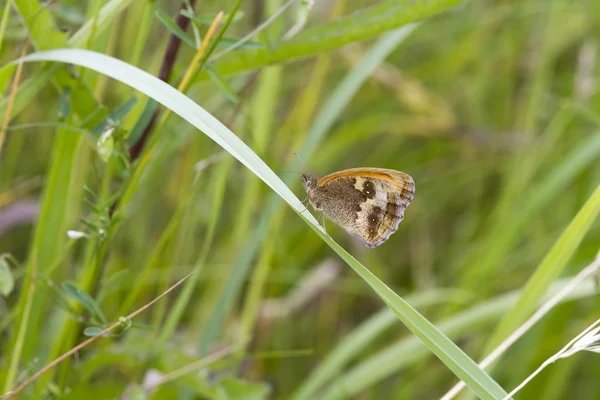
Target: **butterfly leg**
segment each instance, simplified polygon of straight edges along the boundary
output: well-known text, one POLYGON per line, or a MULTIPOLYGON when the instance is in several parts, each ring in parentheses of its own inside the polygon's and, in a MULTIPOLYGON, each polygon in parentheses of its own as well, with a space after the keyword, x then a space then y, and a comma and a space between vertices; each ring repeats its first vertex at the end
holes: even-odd
POLYGON ((306 211, 307 211, 308 207, 307 209, 307 204, 305 204, 308 200, 308 196, 303 200, 301 202, 304 206, 305 207, 304 210, 301 211, 302 213, 306 211))
POLYGON ((326 235, 329 236, 329 235, 326 229, 325 222, 325 216, 324 211, 321 211, 320 220, 321 218, 321 226, 322 226, 324 230, 326 235))

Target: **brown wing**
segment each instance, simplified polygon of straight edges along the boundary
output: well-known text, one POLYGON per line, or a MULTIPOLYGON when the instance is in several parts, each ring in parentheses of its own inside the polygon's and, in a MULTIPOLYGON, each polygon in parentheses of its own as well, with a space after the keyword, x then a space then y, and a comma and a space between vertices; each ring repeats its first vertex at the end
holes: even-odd
POLYGON ((355 189, 363 193, 364 199, 360 206, 356 219, 344 227, 351 233, 361 238, 369 248, 377 247, 388 239, 397 229, 404 216, 404 211, 414 197, 414 182, 409 175, 395 170, 372 168, 355 168, 341 171, 324 177, 316 184, 321 187, 336 179, 350 177, 354 178, 355 189))
POLYGON ((376 168, 354 168, 344 170, 330 174, 320 179, 317 184, 319 186, 323 186, 328 182, 334 179, 342 177, 370 177, 384 180, 390 183, 398 192, 401 198, 401 204, 406 208, 413 199, 415 191, 415 185, 411 176, 402 172, 390 169, 376 168))

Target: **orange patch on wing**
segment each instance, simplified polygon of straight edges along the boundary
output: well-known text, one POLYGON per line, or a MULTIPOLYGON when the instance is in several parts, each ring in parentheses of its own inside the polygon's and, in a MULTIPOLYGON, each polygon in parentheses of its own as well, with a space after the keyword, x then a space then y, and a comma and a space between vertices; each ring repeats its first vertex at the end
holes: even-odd
POLYGON ((379 168, 354 168, 344 170, 325 176, 318 181, 317 185, 321 187, 335 179, 345 177, 356 177, 367 178, 369 177, 383 180, 391 184, 399 193, 405 206, 407 206, 414 197, 414 180, 408 175, 399 171, 379 168))

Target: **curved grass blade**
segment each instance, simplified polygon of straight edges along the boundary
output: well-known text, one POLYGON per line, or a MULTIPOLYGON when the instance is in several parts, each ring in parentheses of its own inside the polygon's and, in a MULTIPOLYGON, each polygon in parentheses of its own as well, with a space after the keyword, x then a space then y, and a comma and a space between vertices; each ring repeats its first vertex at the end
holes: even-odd
POLYGON ((171 86, 146 72, 120 60, 92 51, 72 49, 62 49, 30 54, 22 59, 27 62, 36 61, 55 61, 75 64, 97 71, 126 84, 151 97, 182 117, 203 132, 236 158, 269 186, 299 214, 308 224, 377 294, 415 335, 461 379, 465 381, 470 389, 482 399, 499 399, 506 395, 505 391, 484 371, 457 346, 433 325, 339 245, 329 237, 311 214, 304 207, 301 202, 276 174, 243 142, 232 132, 213 116, 189 98, 171 86))

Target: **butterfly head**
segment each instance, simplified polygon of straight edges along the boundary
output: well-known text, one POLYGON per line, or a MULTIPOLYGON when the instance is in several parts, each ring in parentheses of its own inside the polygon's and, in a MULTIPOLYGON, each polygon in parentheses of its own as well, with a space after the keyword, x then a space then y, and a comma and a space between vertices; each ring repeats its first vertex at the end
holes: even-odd
POLYGON ((316 177, 303 174, 302 175, 302 184, 307 193, 308 193, 316 188, 318 180, 316 177))

